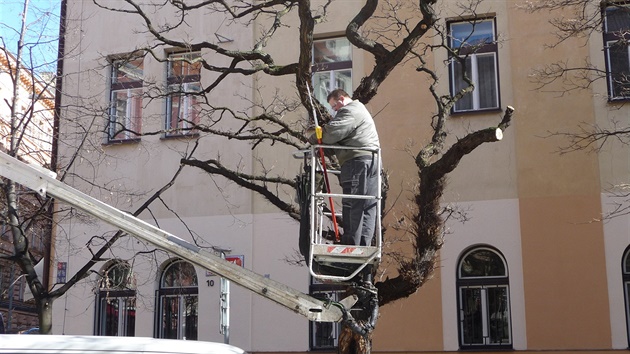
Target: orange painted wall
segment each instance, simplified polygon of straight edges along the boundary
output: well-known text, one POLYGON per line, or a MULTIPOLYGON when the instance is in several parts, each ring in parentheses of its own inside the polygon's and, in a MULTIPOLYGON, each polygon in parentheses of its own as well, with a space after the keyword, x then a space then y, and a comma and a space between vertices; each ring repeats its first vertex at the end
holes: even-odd
POLYGON ((526 308, 528 349, 567 349, 610 348, 610 332, 609 311, 602 227, 599 223, 588 224, 584 222, 600 209, 599 196, 587 197, 566 196, 542 198, 520 198, 522 229, 523 262, 526 308))
POLYGON ((443 348, 441 295, 439 269, 435 273, 434 277, 424 284, 418 292, 406 299, 389 304, 380 308, 380 316, 373 339, 373 351, 388 350, 402 351, 424 350, 439 350, 443 348))

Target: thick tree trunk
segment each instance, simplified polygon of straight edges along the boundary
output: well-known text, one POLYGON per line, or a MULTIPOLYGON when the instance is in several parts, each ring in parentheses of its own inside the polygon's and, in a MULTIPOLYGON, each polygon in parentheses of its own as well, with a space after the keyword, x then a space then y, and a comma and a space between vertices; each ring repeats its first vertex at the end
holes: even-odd
POLYGON ((370 354, 371 350, 372 332, 368 333, 365 335, 361 335, 354 331, 347 325, 342 325, 341 332, 339 336, 338 345, 338 354, 370 354))
POLYGON ((37 309, 38 313, 39 325, 39 334, 52 334, 52 319, 53 299, 49 297, 43 297, 36 300, 37 309))

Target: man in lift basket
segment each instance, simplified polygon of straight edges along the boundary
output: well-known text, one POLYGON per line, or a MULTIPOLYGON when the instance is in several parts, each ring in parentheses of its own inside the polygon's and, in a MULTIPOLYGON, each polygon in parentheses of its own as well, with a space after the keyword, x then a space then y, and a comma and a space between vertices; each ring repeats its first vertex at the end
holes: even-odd
MULTIPOLYGON (((380 147, 377 131, 372 116, 364 105, 357 100, 352 100, 348 93, 341 89, 335 89, 327 96, 327 100, 335 114, 333 119, 322 127, 322 144, 375 149, 380 147)), ((343 194, 352 195, 377 195, 378 181, 378 165, 375 154, 369 150, 351 149, 336 149, 335 154, 341 166, 340 173, 340 182, 343 194)), ((343 234, 340 241, 347 245, 370 246, 374 235, 376 218, 376 199, 362 199, 342 198, 342 218, 343 234)), ((317 137, 313 133, 309 138, 309 143, 318 144, 317 137)))

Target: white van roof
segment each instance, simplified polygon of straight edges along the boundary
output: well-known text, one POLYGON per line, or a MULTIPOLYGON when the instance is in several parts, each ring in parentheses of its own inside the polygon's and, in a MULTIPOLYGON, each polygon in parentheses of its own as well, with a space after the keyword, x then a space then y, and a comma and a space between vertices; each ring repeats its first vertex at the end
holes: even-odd
POLYGON ((140 353, 163 354, 246 354, 242 349, 226 344, 211 342, 184 340, 159 339, 144 337, 119 337, 97 336, 49 335, 0 335, 0 353, 8 353, 19 354, 23 353, 36 354, 77 354, 81 353, 90 354, 136 354, 140 353))

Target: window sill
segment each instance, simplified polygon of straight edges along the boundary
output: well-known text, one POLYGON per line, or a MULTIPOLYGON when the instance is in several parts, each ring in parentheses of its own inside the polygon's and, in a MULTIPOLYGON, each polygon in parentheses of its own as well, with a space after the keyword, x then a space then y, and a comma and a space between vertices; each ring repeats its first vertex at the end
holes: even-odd
POLYGON ((624 104, 628 102, 630 102, 630 96, 626 97, 614 97, 608 98, 608 103, 611 104, 624 104))
POLYGON ((196 138, 200 136, 200 134, 195 132, 196 133, 172 133, 167 135, 163 135, 160 139, 164 140, 175 139, 180 139, 184 138, 188 139, 192 138, 196 138))
POLYGON ((502 108, 498 107, 499 108, 494 108, 478 110, 462 111, 451 111, 450 116, 454 118, 456 118, 460 116, 464 116, 479 115, 491 113, 498 113, 502 112, 502 108))
POLYGON ((311 347, 310 350, 311 352, 326 353, 337 353, 338 351, 338 347, 336 346, 334 347, 323 347, 325 348, 311 347))
POLYGON ((485 351, 484 352, 490 351, 494 352, 513 351, 513 347, 510 343, 510 345, 475 345, 467 346, 463 347, 461 345, 459 351, 465 352, 485 351))
POLYGON ((108 140, 107 142, 103 143, 103 145, 108 146, 115 145, 119 145, 130 144, 139 143, 141 140, 141 138, 130 138, 128 139, 116 139, 108 140))

